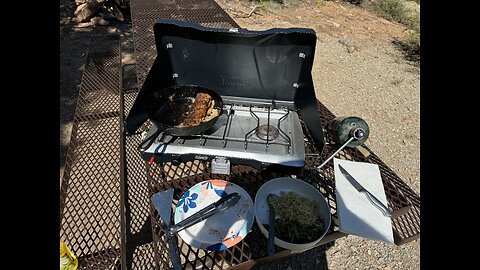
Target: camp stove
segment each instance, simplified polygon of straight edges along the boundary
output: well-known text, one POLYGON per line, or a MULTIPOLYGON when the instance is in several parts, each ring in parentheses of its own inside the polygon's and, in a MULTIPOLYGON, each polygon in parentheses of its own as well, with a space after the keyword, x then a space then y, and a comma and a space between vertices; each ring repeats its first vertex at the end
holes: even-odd
MULTIPOLYGON (((165 162, 172 161, 174 164, 194 160, 215 161, 220 167, 222 163, 246 164, 261 169, 273 164, 296 167, 303 167, 305 162, 305 146, 301 123, 297 112, 293 108, 283 107, 274 108, 271 104, 263 104, 258 101, 243 99, 233 104, 224 105, 222 113, 214 126, 203 134, 186 137, 179 137, 160 134, 152 145, 142 153, 143 159, 158 162, 165 162)), ((154 125, 144 136, 148 137, 157 130, 154 125)))
MULTIPOLYGON (((228 173, 231 164, 243 164, 263 169, 273 165, 300 168, 305 165, 305 136, 303 128, 307 130, 316 148, 321 152, 324 144, 323 132, 311 75, 316 41, 316 35, 312 29, 302 28, 277 28, 264 31, 251 31, 244 29, 231 29, 209 28, 193 23, 169 20, 161 20, 154 25, 157 56, 138 95, 125 123, 127 133, 135 134, 140 126, 148 119, 144 105, 146 100, 153 91, 158 91, 172 85, 197 85, 212 89, 222 97, 224 104, 221 115, 213 127, 201 134, 185 137, 177 137, 160 133, 152 145, 141 153, 143 159, 152 162, 171 162, 175 164, 195 160, 211 161, 213 172, 228 173)), ((155 133, 157 127, 153 126, 142 134, 142 140, 155 133)))

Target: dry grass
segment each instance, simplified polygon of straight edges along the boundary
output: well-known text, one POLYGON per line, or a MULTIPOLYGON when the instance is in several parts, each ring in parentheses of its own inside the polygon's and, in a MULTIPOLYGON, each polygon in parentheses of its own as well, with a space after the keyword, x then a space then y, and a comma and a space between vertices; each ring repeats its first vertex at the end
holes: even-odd
MULTIPOLYGON (((409 60, 418 61, 420 60, 420 16, 419 12, 412 12, 407 9, 405 5, 405 0, 376 0, 368 6, 385 19, 403 24, 409 28, 409 30, 402 40, 396 41, 396 44, 400 46, 409 60)), ((418 4, 421 0, 416 0, 418 4)))

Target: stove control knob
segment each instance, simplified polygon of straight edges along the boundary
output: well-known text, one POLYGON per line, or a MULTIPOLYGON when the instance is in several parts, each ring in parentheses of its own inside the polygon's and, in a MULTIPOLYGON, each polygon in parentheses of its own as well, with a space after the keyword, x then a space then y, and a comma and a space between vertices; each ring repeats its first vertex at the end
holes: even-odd
POLYGON ((172 165, 177 166, 179 166, 181 162, 177 159, 174 159, 171 161, 172 165))

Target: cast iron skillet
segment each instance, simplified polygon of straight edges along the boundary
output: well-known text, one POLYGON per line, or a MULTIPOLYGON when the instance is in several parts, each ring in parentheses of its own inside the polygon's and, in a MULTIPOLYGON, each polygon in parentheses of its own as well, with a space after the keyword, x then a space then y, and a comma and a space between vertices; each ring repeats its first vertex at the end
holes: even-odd
POLYGON ((221 113, 208 121, 199 124, 194 126, 179 126, 185 119, 195 98, 198 93, 206 93, 211 96, 215 103, 214 108, 222 110, 223 106, 223 100, 216 92, 211 89, 205 87, 190 85, 182 85, 178 86, 171 86, 158 91, 153 92, 148 98, 145 104, 146 111, 149 118, 157 128, 157 131, 142 142, 139 147, 139 151, 144 151, 150 147, 160 133, 176 136, 188 136, 200 134, 212 127, 218 119, 221 113))

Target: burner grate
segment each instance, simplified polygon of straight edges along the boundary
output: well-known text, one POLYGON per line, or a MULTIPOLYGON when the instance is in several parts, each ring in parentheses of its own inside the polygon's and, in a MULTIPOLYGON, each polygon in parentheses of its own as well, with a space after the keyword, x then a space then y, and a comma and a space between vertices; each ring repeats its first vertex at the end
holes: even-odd
MULTIPOLYGON (((198 146, 204 146, 207 140, 221 140, 223 148, 227 148, 228 142, 244 142, 244 150, 248 150, 248 143, 259 144, 264 144, 266 147, 266 153, 268 150, 268 146, 273 144, 287 147, 287 154, 291 154, 291 139, 281 127, 281 123, 285 121, 291 112, 287 108, 284 115, 278 119, 276 129, 279 132, 278 137, 282 137, 282 141, 277 138, 276 140, 257 138, 253 136, 260 127, 260 122, 261 118, 255 113, 254 109, 263 109, 258 107, 249 106, 249 111, 251 115, 256 121, 256 126, 243 137, 245 138, 229 136, 233 120, 234 110, 234 105, 224 105, 224 112, 227 118, 222 136, 202 133, 204 134, 188 136, 191 138, 198 138, 199 140, 198 146)), ((267 107, 267 125, 270 125, 271 113, 270 115, 271 109, 267 107)), ((179 143, 182 144, 186 142, 186 139, 181 139, 179 143)))
MULTIPOLYGON (((267 125, 260 125, 260 119, 256 113, 252 110, 252 106, 249 106, 249 111, 251 116, 255 118, 257 122, 256 127, 248 132, 245 136, 245 150, 247 149, 247 145, 250 141, 253 135, 254 134, 258 134, 261 127, 267 127, 267 134, 269 131, 271 115, 271 107, 267 107, 267 125)), ((285 114, 278 120, 277 127, 275 130, 279 133, 274 139, 280 135, 286 142, 278 142, 279 144, 284 145, 288 147, 288 153, 292 152, 291 151, 291 140, 289 136, 284 132, 280 126, 281 122, 282 122, 286 119, 290 112, 288 109, 285 114)), ((278 143, 272 140, 269 135, 266 135, 266 139, 259 137, 260 139, 265 141, 265 152, 269 152, 268 151, 269 144, 274 144, 278 143)), ((262 141, 255 140, 253 142, 262 143, 262 141)))

